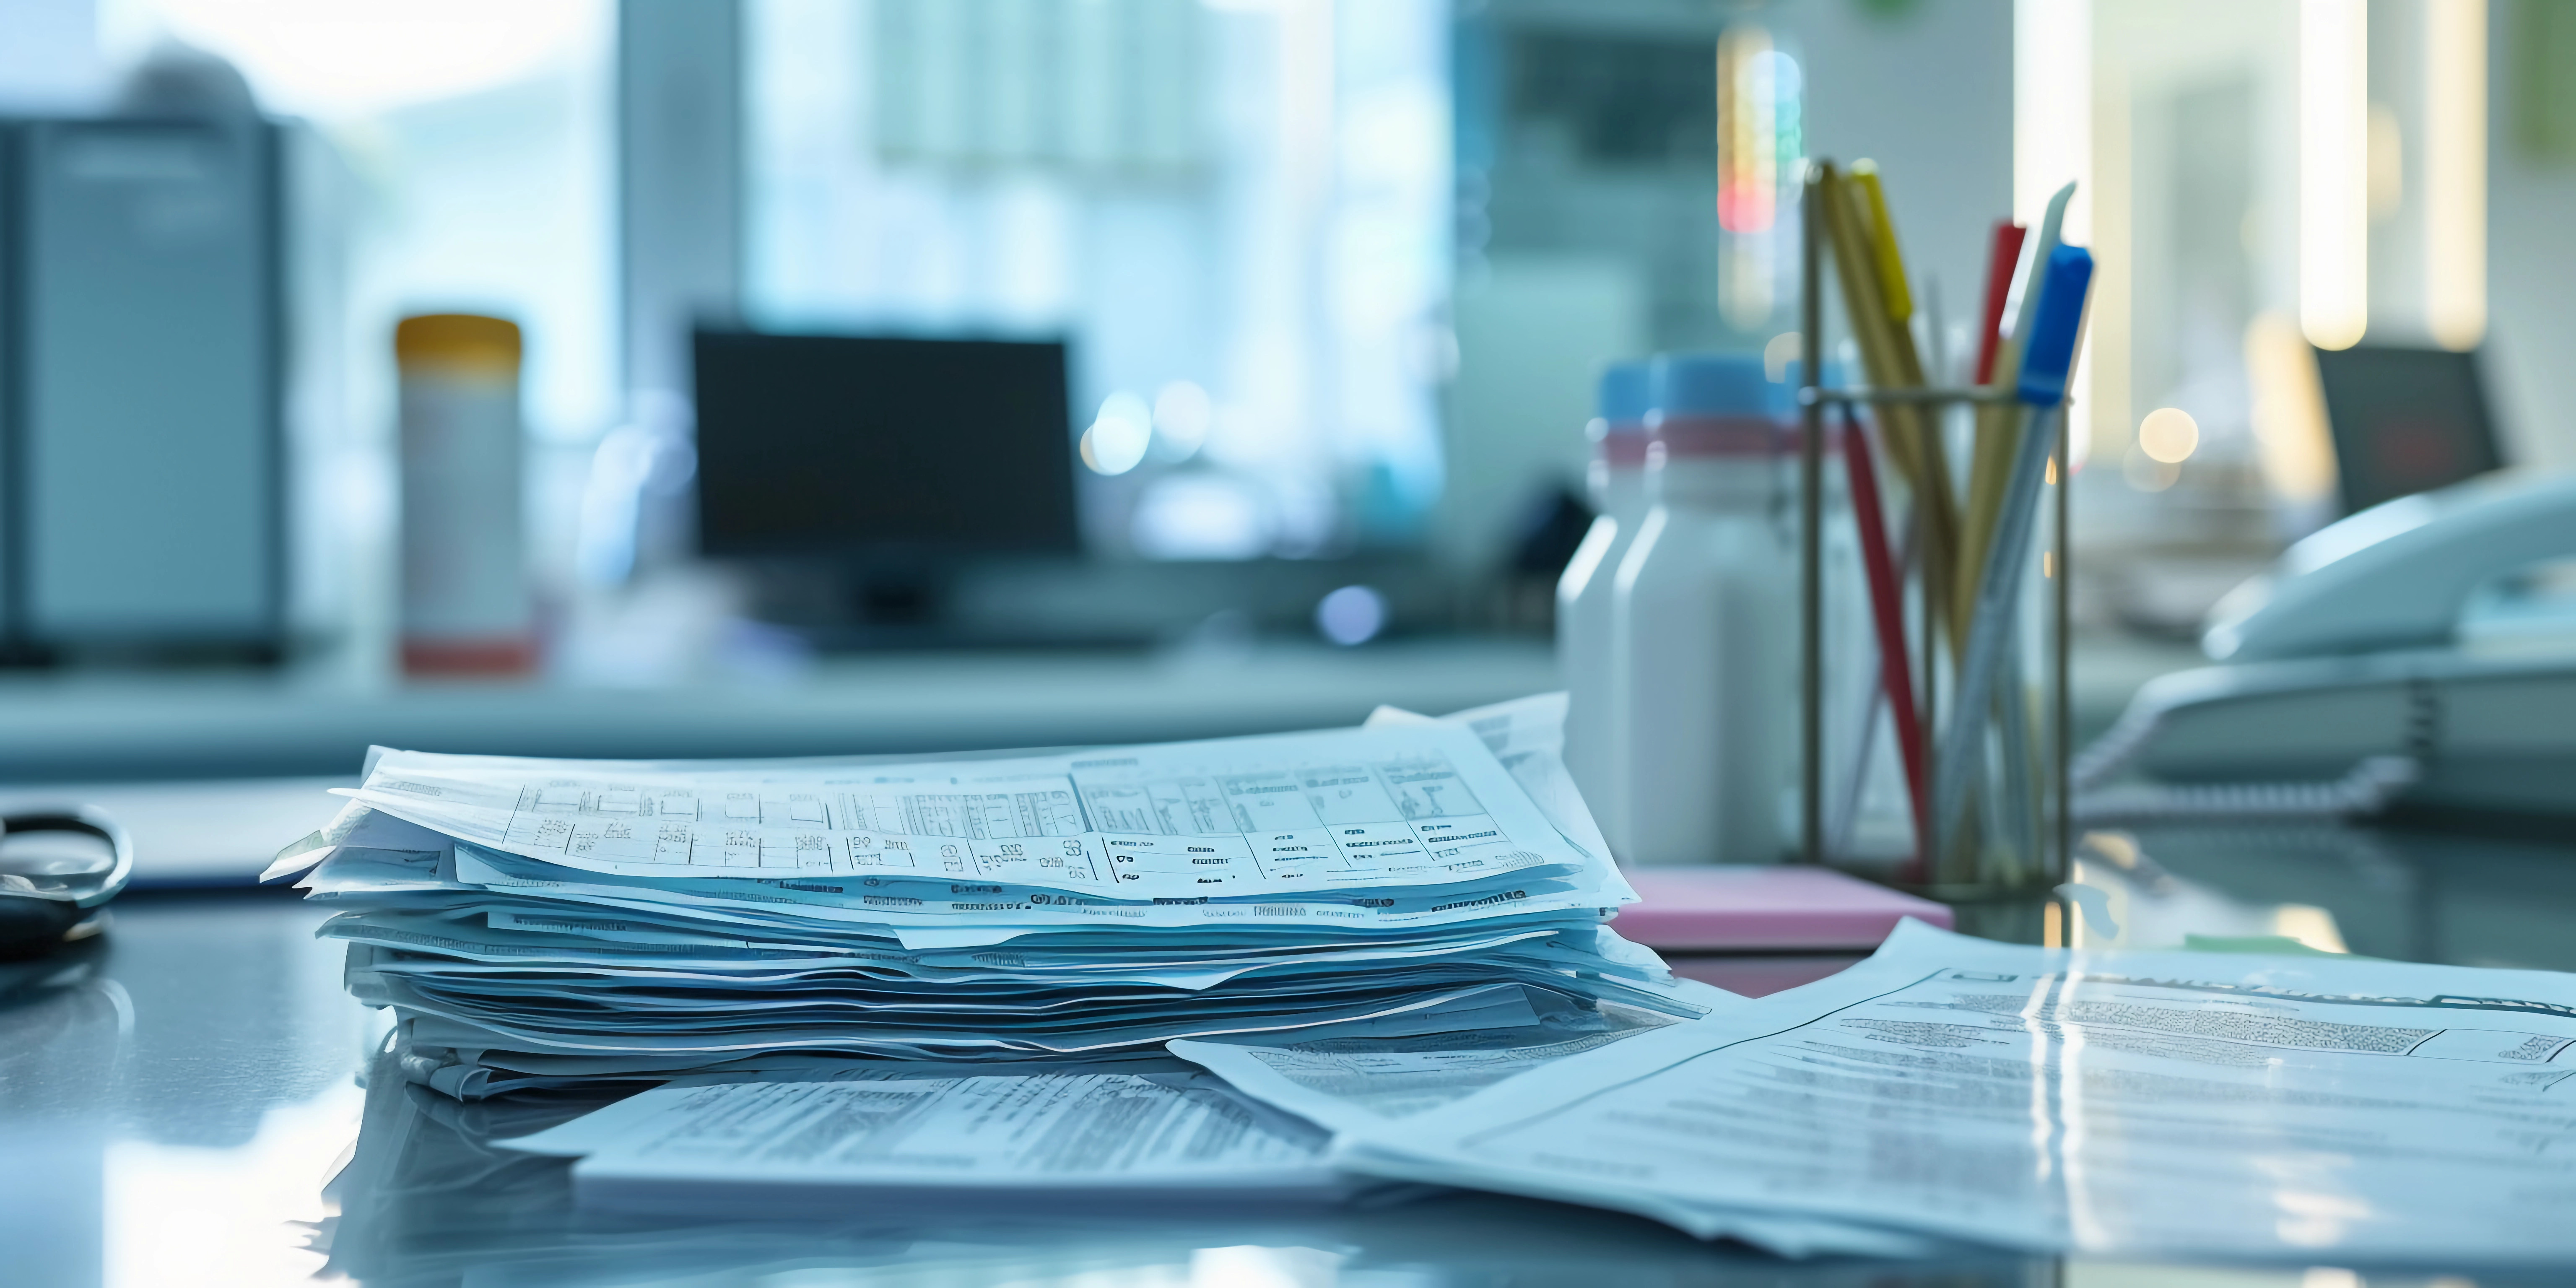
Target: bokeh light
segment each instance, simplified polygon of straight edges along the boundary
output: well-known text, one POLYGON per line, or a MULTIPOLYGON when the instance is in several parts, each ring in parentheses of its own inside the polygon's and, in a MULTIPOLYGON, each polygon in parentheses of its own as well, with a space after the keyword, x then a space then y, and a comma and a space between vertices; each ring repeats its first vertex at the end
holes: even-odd
POLYGON ((1340 646, 1354 646, 1371 640, 1383 631, 1388 621, 1388 605, 1381 592, 1364 585, 1348 585, 1326 594, 1316 606, 1315 620, 1318 631, 1329 641, 1340 646))
POLYGON ((2166 406, 2149 413, 2140 424, 2137 437, 2138 448, 2152 460, 2166 464, 2178 464, 2190 457, 2198 446, 2200 436, 2196 419, 2180 409, 2166 406))
POLYGON ((1152 439, 1152 412, 1140 395, 1120 390, 1104 400, 1092 425, 1080 436, 1080 454, 1086 466, 1105 477, 1125 474, 1143 461, 1152 439))
POLYGON ((1192 381, 1176 380, 1164 385, 1157 393, 1152 407, 1153 453, 1157 459, 1173 462, 1185 461, 1198 453, 1207 440, 1214 414, 1213 401, 1205 389, 1192 381))

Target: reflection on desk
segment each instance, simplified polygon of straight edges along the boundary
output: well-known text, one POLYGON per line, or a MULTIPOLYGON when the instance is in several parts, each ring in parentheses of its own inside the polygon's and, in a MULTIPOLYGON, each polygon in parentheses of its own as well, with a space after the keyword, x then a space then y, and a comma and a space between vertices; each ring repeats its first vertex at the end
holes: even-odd
MULTIPOLYGON (((589 1101, 455 1105, 378 1071, 356 1085, 385 1028, 338 989, 339 946, 310 939, 323 913, 288 897, 247 893, 128 897, 106 942, 82 954, 7 968, 0 991, 0 1280, 44 1287, 303 1283, 326 1266, 369 1285, 825 1282, 1264 1285, 1799 1284, 2141 1288, 2184 1282, 2289 1288, 2315 1283, 2428 1285, 2439 1270, 2315 1280, 2298 1267, 2226 1271, 2223 1279, 2139 1266, 2029 1262, 2001 1256, 1952 1264, 1788 1263, 1697 1241, 1641 1218, 1470 1194, 1382 1210, 1274 1217, 1069 1222, 981 1212, 889 1225, 625 1222, 571 1209, 565 1163, 491 1151, 483 1142, 579 1113, 589 1101)), ((2315 929, 2313 909, 2358 953, 2472 964, 2552 968, 2576 966, 2563 926, 2576 909, 2576 847, 2379 831, 2142 832, 2127 868, 2103 856, 2087 879, 2133 881, 2109 907, 2127 937, 2315 929)), ((1746 987, 1836 965, 1831 958, 1705 958, 1717 981, 1746 987)), ((2478 1274, 2478 1288, 2559 1281, 2564 1274, 2478 1274)))
POLYGON ((589 1102, 463 1104, 401 1082, 397 1070, 372 1072, 364 1124, 353 1159, 331 1189, 340 1211, 316 1232, 330 1269, 368 1283, 447 1283, 466 1278, 548 1286, 763 1282, 763 1276, 796 1274, 796 1281, 1048 1285, 1109 1284, 1242 1285, 1753 1282, 1840 1285, 1935 1283, 2021 1285, 2029 1281, 2020 1262, 2000 1254, 1916 1267, 1892 1278, 1884 1266, 1850 1262, 1792 1267, 1748 1250, 1706 1245, 1668 1228, 1620 1215, 1485 1195, 1459 1194, 1374 1210, 1162 1214, 983 1210, 964 1200, 948 1211, 911 1207, 873 1218, 863 1211, 837 1222, 702 1221, 575 1212, 565 1162, 497 1149, 488 1142, 550 1127, 592 1107, 589 1102))

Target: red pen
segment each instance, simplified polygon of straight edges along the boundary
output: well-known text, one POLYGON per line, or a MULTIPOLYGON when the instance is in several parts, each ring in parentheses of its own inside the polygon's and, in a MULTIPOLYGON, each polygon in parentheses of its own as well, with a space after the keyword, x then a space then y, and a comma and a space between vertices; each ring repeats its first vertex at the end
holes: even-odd
POLYGON ((2025 227, 2007 220, 1997 221, 1993 231, 1978 350, 1969 383, 1980 384, 1989 383, 1999 341, 2004 309, 2026 234, 2025 227))
POLYGON ((1889 541, 1868 436, 1846 407, 1840 438, 1879 646, 1881 678, 1893 719, 1913 810, 1917 840, 1916 855, 1905 865, 1904 879, 1916 882, 1923 880, 1924 858, 1930 847, 1931 825, 1924 759, 1925 751, 1912 687, 1900 587, 1889 541))

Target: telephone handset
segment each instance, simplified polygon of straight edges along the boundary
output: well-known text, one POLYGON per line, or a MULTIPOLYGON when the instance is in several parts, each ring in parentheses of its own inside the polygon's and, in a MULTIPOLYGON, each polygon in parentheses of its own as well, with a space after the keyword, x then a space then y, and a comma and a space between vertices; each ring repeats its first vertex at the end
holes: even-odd
POLYGON ((2213 612, 2202 645, 2219 665, 2161 677, 2143 688, 2117 725, 2076 761, 2073 773, 2078 818, 2102 822, 2150 816, 2361 813, 2389 803, 2512 813, 2576 814, 2576 603, 2543 566, 2576 557, 2576 473, 2508 470, 2439 490, 2400 498, 2349 516, 2292 546, 2273 571, 2232 592, 2213 612), (2132 767, 2152 783, 2104 787, 2132 767))

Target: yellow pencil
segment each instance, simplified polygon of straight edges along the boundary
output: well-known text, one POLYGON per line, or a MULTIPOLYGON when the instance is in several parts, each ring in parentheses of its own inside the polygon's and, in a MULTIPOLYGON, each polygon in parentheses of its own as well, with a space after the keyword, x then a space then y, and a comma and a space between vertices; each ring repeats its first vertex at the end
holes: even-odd
MULTIPOLYGON (((1854 336, 1872 385, 1882 388, 1920 387, 1925 380, 1910 330, 1904 323, 1911 315, 1910 295, 1894 297, 1889 283, 1901 289, 1905 275, 1891 227, 1882 225, 1883 193, 1871 200, 1878 182, 1874 166, 1856 162, 1854 182, 1824 166, 1819 194, 1826 204, 1826 225, 1854 336)), ((1929 604, 1945 607, 1953 602, 1952 573, 1956 565, 1957 511, 1946 457, 1935 433, 1937 422, 1922 406, 1883 403, 1876 408, 1888 455, 1914 493, 1923 520, 1924 560, 1929 604)), ((1963 619, 1942 623, 1955 651, 1964 646, 1963 619)))
POLYGON ((1852 163, 1850 174, 1866 201, 1880 285, 1887 314, 1891 321, 1900 326, 1909 325, 1913 312, 1910 291, 1885 198, 1879 170, 1873 161, 1865 158, 1852 163))

